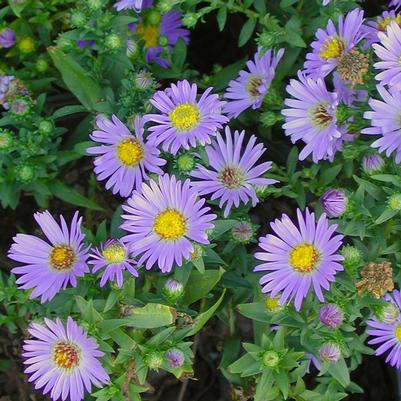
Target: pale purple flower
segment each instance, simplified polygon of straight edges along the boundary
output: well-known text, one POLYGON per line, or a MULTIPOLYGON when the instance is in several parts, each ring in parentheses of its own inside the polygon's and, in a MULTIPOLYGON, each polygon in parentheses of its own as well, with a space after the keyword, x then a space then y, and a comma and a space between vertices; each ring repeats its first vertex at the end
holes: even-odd
POLYGON ((384 70, 375 76, 376 80, 380 81, 380 85, 389 85, 390 87, 394 87, 398 90, 401 89, 401 67, 400 63, 401 51, 401 27, 393 20, 387 28, 386 32, 379 32, 378 35, 380 42, 372 46, 380 61, 374 64, 375 69, 384 70))
POLYGON ((0 76, 0 105, 2 105, 5 110, 9 110, 9 104, 7 98, 6 100, 6 95, 11 81, 15 80, 15 76, 11 76, 3 75, 5 76, 0 76))
POLYGON ((100 287, 103 287, 107 281, 116 281, 119 288, 121 288, 123 284, 123 271, 126 270, 134 277, 138 277, 138 274, 134 266, 136 263, 130 256, 126 245, 120 240, 108 240, 105 244, 101 244, 100 249, 95 248, 90 256, 92 258, 87 262, 92 265, 92 273, 95 273, 104 268, 100 283, 100 287))
MULTIPOLYGON (((380 345, 376 350, 375 354, 379 356, 389 351, 385 361, 395 368, 401 368, 401 316, 399 313, 392 323, 385 323, 375 319, 371 319, 366 322, 368 326, 367 334, 373 338, 368 341, 368 344, 373 345, 380 345)), ((400 312, 401 308, 401 295, 399 290, 394 290, 391 295, 389 294, 386 295, 386 300, 391 302, 400 312)))
POLYGON ((211 145, 206 147, 209 163, 208 168, 198 164, 197 169, 191 172, 191 176, 200 179, 191 183, 199 191, 200 195, 212 194, 210 200, 220 199, 219 207, 224 209, 224 217, 228 216, 229 212, 232 207, 238 208, 241 202, 247 204, 251 199, 253 207, 259 202, 255 189, 256 186, 266 186, 278 182, 277 180, 264 178, 261 176, 271 168, 272 162, 257 163, 265 151, 263 144, 256 144, 256 138, 253 134, 247 143, 244 143, 245 135, 244 131, 240 132, 236 131, 232 134, 229 127, 226 125, 225 134, 225 140, 218 132, 216 140, 211 145), (246 147, 242 153, 243 144, 246 147))
POLYGON ((14 31, 12 29, 8 28, 3 28, 5 29, 0 30, 0 48, 8 48, 12 47, 15 43, 16 40, 14 31))
POLYGON ((395 7, 395 9, 397 9, 401 7, 401 0, 391 0, 389 3, 389 7, 395 7))
POLYGON ((338 146, 342 144, 344 131, 338 126, 337 121, 336 114, 338 103, 338 98, 336 93, 332 93, 327 90, 325 83, 322 79, 315 80, 304 76, 300 71, 298 74, 298 80, 292 79, 285 90, 296 99, 289 98, 285 99, 285 103, 289 108, 281 110, 286 122, 283 126, 286 135, 291 137, 293 143, 301 139, 306 145, 302 150, 299 156, 300 161, 305 159, 312 153, 312 159, 316 163, 320 160, 333 157, 337 150, 338 146))
POLYGON ((88 256, 88 248, 84 248, 83 241, 85 236, 81 230, 82 217, 76 211, 69 229, 64 217, 60 215, 60 226, 49 212, 35 212, 34 217, 50 244, 33 235, 25 234, 17 234, 13 239, 13 243, 8 254, 8 258, 23 264, 19 267, 12 268, 11 272, 20 276, 16 282, 21 290, 33 289, 30 295, 30 299, 41 296, 41 303, 51 300, 61 289, 65 289, 70 284, 76 288, 78 277, 83 277, 89 270, 86 263, 88 256))
POLYGON ((333 189, 328 189, 323 195, 320 199, 321 203, 326 214, 330 217, 339 217, 345 213, 348 202, 347 196, 341 191, 333 189))
POLYGON ((322 3, 323 6, 327 6, 330 2, 332 0, 323 0, 322 3))
POLYGON ((370 174, 374 174, 380 172, 383 168, 385 164, 385 163, 382 157, 378 154, 374 154, 370 155, 367 155, 363 156, 362 161, 362 167, 365 173, 370 174))
POLYGON ((149 102, 160 112, 157 114, 148 114, 144 116, 145 120, 154 123, 149 129, 150 133, 149 139, 154 140, 156 145, 162 144, 163 151, 168 151, 174 155, 182 148, 187 150, 191 147, 195 147, 199 144, 203 146, 211 142, 210 136, 216 136, 217 130, 222 128, 223 124, 228 123, 228 118, 222 114, 222 107, 225 103, 220 101, 218 95, 211 93, 213 88, 209 87, 198 100, 198 89, 196 84, 190 84, 187 80, 179 81, 163 91, 157 91, 149 102))
POLYGON ((370 120, 371 120, 371 127, 363 129, 361 132, 364 134, 373 135, 378 135, 382 136, 371 144, 372 148, 378 148, 380 153, 385 151, 388 158, 393 152, 396 152, 395 162, 400 164, 401 160, 401 121, 400 117, 401 113, 401 94, 398 90, 391 93, 382 86, 377 86, 377 89, 383 100, 370 99, 369 104, 373 111, 364 112, 364 118, 370 120))
POLYGON ((45 325, 32 322, 28 330, 33 339, 24 340, 23 349, 24 364, 26 365, 25 373, 30 375, 28 381, 35 383, 35 389, 42 389, 43 394, 48 394, 53 401, 60 400, 80 401, 84 399, 85 392, 92 393, 92 384, 99 388, 109 383, 109 376, 98 359, 105 354, 99 350, 97 342, 85 332, 72 318, 68 316, 66 327, 58 318, 54 321, 44 318, 45 325))
POLYGON ((335 281, 336 271, 342 271, 343 267, 340 263, 344 258, 337 253, 343 239, 343 235, 334 235, 337 225, 329 225, 326 215, 322 214, 316 223, 315 214, 306 209, 305 216, 297 209, 298 227, 294 225, 290 218, 284 213, 281 218, 269 224, 276 235, 269 234, 259 239, 259 245, 263 251, 255 253, 255 258, 264 262, 254 269, 255 272, 267 272, 259 281, 262 287, 262 293, 268 293, 273 297, 281 293, 280 303, 284 304, 289 300, 294 300, 295 310, 300 310, 303 300, 307 295, 311 286, 320 302, 324 301, 322 289, 328 290, 331 282, 335 281))
POLYGON ((331 19, 328 22, 326 30, 319 28, 316 33, 316 40, 311 44, 312 52, 307 54, 304 66, 306 74, 310 74, 312 78, 322 78, 326 76, 338 66, 341 60, 342 63, 349 61, 344 58, 363 38, 363 33, 361 29, 363 21, 363 11, 359 9, 354 9, 345 16, 340 15, 338 19, 338 30, 331 19))
POLYGON ((192 242, 204 244, 209 244, 206 231, 215 227, 211 222, 217 215, 209 214, 210 208, 204 206, 205 200, 199 197, 198 192, 190 186, 189 179, 184 182, 176 180, 175 176, 164 175, 159 177, 158 183, 152 180, 147 184, 143 184, 141 192, 135 190, 122 209, 126 213, 122 215, 124 221, 121 228, 130 233, 122 239, 127 244, 134 257, 139 256, 138 265, 145 264, 146 269, 151 269, 155 263, 163 273, 170 272, 174 264, 181 266, 184 260, 190 260, 195 247, 192 242))
MULTIPOLYGON (((146 52, 145 56, 147 62, 154 62, 165 68, 169 68, 169 60, 163 55, 163 51, 171 51, 176 43, 181 37, 187 45, 189 42, 189 31, 182 26, 181 13, 175 10, 171 10, 165 14, 162 14, 159 24, 153 25, 141 18, 137 24, 133 23, 129 24, 129 29, 137 35, 143 42, 146 52), (159 44, 159 40, 162 36, 166 41, 165 48, 159 44)), ((146 8, 150 7, 152 2, 145 7, 145 4, 141 7, 146 8)))
POLYGON ((228 101, 224 108, 229 117, 236 117, 247 108, 252 107, 253 110, 261 107, 263 99, 266 94, 275 75, 276 68, 284 53, 284 49, 280 49, 275 55, 271 49, 264 53, 259 49, 254 56, 254 60, 250 60, 246 63, 248 71, 242 69, 235 80, 231 80, 224 96, 228 101))
POLYGON ((234 226, 231 231, 232 236, 235 241, 241 243, 247 243, 251 241, 253 237, 254 233, 254 228, 251 222, 247 221, 241 221, 234 225, 234 226))
POLYGON ((373 21, 368 21, 365 25, 361 26, 365 36, 364 39, 364 48, 368 49, 371 45, 380 41, 379 38, 378 33, 382 32, 386 32, 387 27, 389 26, 391 22, 395 22, 400 25, 401 23, 401 14, 393 10, 385 11, 373 21))
POLYGON ((356 102, 366 102, 368 97, 368 91, 359 89, 352 88, 352 83, 345 83, 340 77, 337 72, 333 72, 333 79, 334 91, 337 95, 338 102, 342 102, 346 105, 350 107, 355 107, 354 104, 356 102))
POLYGON ((165 355, 170 367, 175 369, 179 368, 184 364, 185 358, 185 357, 182 351, 178 349, 174 348, 174 349, 169 350, 165 355))
POLYGON ((143 4, 143 0, 120 0, 115 3, 113 7, 118 11, 129 9, 131 9, 137 12, 140 12, 142 8, 143 4))
POLYGON ((340 348, 337 344, 333 343, 326 343, 321 346, 319 350, 319 356, 322 362, 336 363, 340 360, 341 356, 341 352, 340 348))
POLYGON ((321 323, 328 327, 332 329, 336 329, 337 328, 342 324, 343 320, 343 314, 342 312, 337 305, 333 304, 326 304, 321 307, 319 311, 319 318, 321 323))
POLYGON ((144 139, 144 120, 139 117, 135 117, 133 134, 114 114, 111 121, 104 117, 99 116, 96 121, 97 128, 89 137, 100 146, 87 148, 87 153, 98 156, 94 159, 95 170, 98 180, 106 180, 106 189, 112 188, 113 194, 119 194, 123 197, 129 197, 134 189, 140 189, 143 181, 148 180, 148 173, 162 174, 160 167, 166 164, 165 160, 159 158, 160 152, 154 143, 144 139))

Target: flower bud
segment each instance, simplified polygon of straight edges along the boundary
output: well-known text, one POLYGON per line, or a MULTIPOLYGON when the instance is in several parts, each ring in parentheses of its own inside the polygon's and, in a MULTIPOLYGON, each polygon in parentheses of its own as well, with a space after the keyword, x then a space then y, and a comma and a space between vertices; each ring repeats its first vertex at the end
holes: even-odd
POLYGON ((184 292, 184 288, 182 284, 178 281, 174 279, 168 279, 165 284, 162 291, 163 295, 167 301, 174 304, 175 303, 183 296, 184 292))
POLYGON ((127 41, 127 50, 126 52, 128 57, 133 57, 138 51, 138 46, 136 42, 131 38, 128 38, 127 41))
POLYGON ((150 353, 145 356, 145 362, 148 367, 153 370, 157 370, 156 371, 159 369, 163 362, 163 354, 157 351, 151 351, 150 353))
POLYGON ((32 165, 28 164, 22 164, 20 165, 15 167, 15 172, 16 180, 25 183, 29 183, 33 181, 35 177, 35 169, 32 165))
POLYGON ((18 47, 21 52, 22 53, 27 54, 32 53, 35 49, 35 45, 34 40, 30 37, 25 37, 20 40, 18 44, 18 47))
POLYGON ((340 252, 344 259, 342 263, 346 270, 351 270, 359 266, 362 261, 362 256, 360 252, 356 247, 350 245, 346 245, 344 246, 343 246, 340 252))
POLYGON ((16 97, 10 104, 10 110, 15 116, 22 117, 26 116, 31 110, 32 103, 31 102, 28 97, 16 97))
POLYGON ((326 343, 321 346, 319 350, 319 355, 320 359, 324 362, 335 363, 337 363, 341 357, 341 352, 340 348, 337 344, 333 343, 326 343))
POLYGON ((184 154, 179 155, 176 161, 176 165, 179 171, 184 174, 187 174, 192 171, 195 166, 195 159, 192 155, 188 153, 184 153, 184 154))
POLYGON ((183 16, 182 21, 183 25, 188 28, 193 28, 197 23, 199 16, 197 13, 187 13, 183 16))
POLYGON ((39 133, 46 136, 52 133, 54 129, 53 123, 51 121, 47 120, 43 120, 39 123, 38 128, 39 133))
POLYGON ((153 78, 151 73, 146 71, 141 71, 135 75, 134 81, 135 85, 136 88, 145 90, 151 88, 154 82, 153 78))
POLYGON ((232 228, 231 233, 233 238, 236 242, 244 244, 248 243, 253 239, 254 229, 252 223, 248 221, 243 221, 239 222, 232 228))
POLYGON ((0 30, 0 48, 8 48, 12 47, 15 43, 15 34, 13 30, 9 28, 5 28, 5 29, 0 30))
POLYGON ((395 193, 389 197, 387 201, 388 206, 391 210, 396 211, 401 211, 401 193, 395 193))
POLYGON ((192 262, 200 259, 201 258, 202 258, 204 252, 202 246, 197 243, 193 243, 193 250, 190 255, 190 261, 192 261, 192 262))
POLYGON ((399 316, 400 312, 398 308, 391 302, 387 302, 386 304, 380 307, 376 313, 376 315, 381 322, 387 324, 394 324, 397 320, 399 316))
POLYGON ((266 49, 270 49, 274 46, 276 39, 276 35, 275 35, 270 32, 265 32, 267 31, 263 32, 258 36, 257 41, 260 46, 266 49))
POLYGON ((36 65, 35 66, 37 71, 42 73, 47 71, 49 66, 47 61, 45 59, 41 58, 40 58, 36 61, 36 65))
POLYGON ((320 199, 322 205, 324 210, 329 217, 340 217, 346 210, 348 199, 346 195, 341 191, 333 189, 328 189, 320 199))
POLYGON ((121 38, 116 34, 111 34, 107 36, 106 35, 105 42, 104 41, 106 48, 110 49, 111 50, 116 50, 120 48, 122 44, 121 38))
POLYGON ((363 171, 367 174, 375 174, 380 173, 383 169, 385 165, 385 162, 383 158, 378 154, 375 154, 371 155, 367 155, 363 156, 362 161, 362 165, 363 171))
POLYGON ((182 351, 176 348, 173 348, 166 353, 165 356, 169 364, 170 368, 179 368, 184 364, 185 358, 185 357, 182 351))
POLYGON ((341 310, 339 309, 337 305, 333 304, 329 304, 322 306, 319 311, 319 318, 321 323, 328 327, 332 329, 336 329, 337 328, 342 324, 343 320, 343 314, 341 310))
POLYGON ((76 11, 71 14, 71 21, 72 25, 79 28, 79 27, 83 27, 86 25, 87 21, 85 14, 80 11, 76 11))
POLYGON ((147 23, 151 25, 158 25, 160 22, 161 18, 161 14, 155 9, 151 9, 148 14, 146 18, 147 23))
POLYGON ((280 303, 280 298, 278 297, 271 297, 267 295, 265 297, 264 303, 266 308, 268 312, 272 313, 276 313, 282 310, 284 308, 283 307, 280 303))
POLYGON ((101 9, 103 5, 103 1, 101 0, 87 0, 86 5, 87 3, 88 8, 92 11, 96 11, 101 9))
POLYGON ((8 130, 6 130, 0 129, 0 151, 6 151, 10 150, 14 142, 14 136, 12 132, 8 130))
POLYGON ((270 350, 264 353, 262 357, 262 361, 265 367, 274 368, 278 366, 280 359, 279 355, 276 351, 270 350))
POLYGON ((282 119, 280 115, 274 112, 270 111, 265 111, 267 112, 262 113, 261 118, 261 123, 266 127, 270 127, 274 125, 279 121, 282 119))
POLYGON ((168 45, 169 41, 167 37, 163 35, 158 38, 158 44, 163 47, 166 47, 168 45))

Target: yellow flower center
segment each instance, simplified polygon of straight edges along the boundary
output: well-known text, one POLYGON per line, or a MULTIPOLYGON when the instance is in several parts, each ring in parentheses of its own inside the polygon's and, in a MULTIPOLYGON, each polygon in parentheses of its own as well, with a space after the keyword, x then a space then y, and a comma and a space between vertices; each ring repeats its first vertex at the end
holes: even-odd
POLYGON ((227 166, 222 170, 220 171, 219 175, 219 179, 223 185, 227 188, 231 189, 238 188, 243 184, 245 180, 245 176, 242 170, 236 167, 231 167, 227 166))
POLYGON ((175 210, 171 209, 167 209, 159 214, 155 219, 153 227, 154 232, 156 233, 164 240, 174 241, 184 236, 187 230, 187 226, 186 221, 182 214, 175 210))
POLYGON ((53 268, 57 270, 69 270, 72 266, 75 260, 75 254, 71 247, 64 245, 57 245, 51 250, 50 255, 50 263, 53 268))
POLYGON ((78 347, 74 344, 64 341, 55 344, 53 351, 53 360, 59 368, 67 369, 71 369, 76 367, 79 363, 79 357, 80 351, 78 347))
POLYGON ((107 262, 110 264, 122 263, 126 258, 126 252, 124 246, 117 242, 113 243, 112 243, 106 247, 104 249, 102 253, 107 262))
POLYGON ((291 251, 289 255, 289 263, 297 272, 304 273, 309 273, 313 271, 319 259, 319 254, 317 250, 313 245, 304 243, 305 244, 300 244, 294 247, 291 251))
POLYGON ((262 78, 257 76, 251 76, 247 83, 247 89, 248 91, 252 97, 257 97, 260 95, 259 88, 262 82, 262 78))
POLYGON ((125 165, 131 167, 135 166, 141 162, 144 158, 144 149, 137 139, 126 138, 121 142, 117 146, 117 156, 120 161, 125 165))
POLYGON ((391 18, 388 16, 385 18, 377 21, 377 29, 380 31, 385 32, 390 23, 394 21, 395 22, 399 25, 401 26, 401 14, 397 14, 394 18, 391 18))
POLYGON ((188 103, 182 103, 184 104, 179 104, 169 113, 169 117, 174 128, 178 131, 184 132, 192 129, 199 124, 200 120, 200 113, 196 105, 188 103))
POLYGON ((271 297, 267 296, 265 299, 265 305, 266 309, 270 312, 274 312, 280 310, 281 308, 281 306, 279 302, 279 298, 275 297, 271 297))
POLYGON ((142 22, 140 22, 136 30, 136 32, 141 38, 144 42, 144 46, 147 48, 153 47, 158 45, 159 28, 158 25, 150 25, 146 24, 146 25, 142 22))
POLYGON ((319 53, 319 56, 323 59, 327 60, 331 58, 337 58, 342 55, 345 49, 345 44, 343 40, 339 38, 336 38, 332 36, 330 36, 325 42, 322 46, 319 53))
POLYGON ((397 326, 395 330, 395 335, 397 339, 401 342, 401 324, 397 326))

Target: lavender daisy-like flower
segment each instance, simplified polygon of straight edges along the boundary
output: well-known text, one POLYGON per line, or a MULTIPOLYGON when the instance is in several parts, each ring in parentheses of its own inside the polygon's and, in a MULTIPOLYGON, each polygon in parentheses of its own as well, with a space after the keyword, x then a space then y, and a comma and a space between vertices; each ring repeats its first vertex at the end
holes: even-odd
POLYGON ((380 81, 380 85, 388 85, 391 87, 395 86, 397 89, 401 89, 401 68, 400 64, 401 50, 401 27, 395 22, 391 22, 386 32, 379 32, 378 36, 380 40, 380 44, 373 44, 373 48, 380 61, 374 64, 375 69, 384 70, 375 76, 376 80, 380 81))
POLYGON ((16 40, 14 31, 12 29, 8 28, 5 28, 0 31, 0 48, 8 48, 12 47, 15 43, 16 40))
POLYGON ((338 217, 345 213, 348 203, 348 199, 346 195, 341 191, 334 189, 328 189, 323 195, 320 199, 321 203, 326 214, 330 217, 338 217))
POLYGON ((26 367, 25 372, 30 375, 29 381, 35 383, 35 389, 42 389, 43 394, 49 394, 53 401, 60 399, 66 400, 68 396, 70 401, 83 401, 85 392, 92 393, 92 383, 97 387, 101 387, 109 382, 109 376, 97 358, 104 356, 104 353, 100 351, 96 341, 87 334, 72 318, 68 317, 66 327, 58 318, 54 321, 45 318, 45 326, 33 322, 27 331, 34 339, 25 340, 23 345, 25 362, 26 367))
POLYGON ((95 273, 104 268, 100 283, 100 287, 103 287, 107 281, 116 281, 119 288, 121 288, 123 283, 123 271, 128 270, 133 277, 138 277, 138 273, 133 265, 135 264, 134 260, 130 258, 128 250, 125 244, 120 240, 108 240, 105 244, 101 244, 100 249, 94 249, 92 254, 90 255, 92 259, 87 262, 92 265, 93 265, 92 272, 95 273))
POLYGON ((336 252, 342 244, 343 235, 334 235, 337 225, 329 225, 326 215, 322 214, 316 224, 315 214, 306 209, 304 217, 299 209, 297 210, 298 226, 297 228, 287 215, 283 214, 281 218, 269 224, 276 235, 269 234, 259 239, 259 245, 263 251, 255 254, 255 258, 264 262, 255 268, 254 272, 267 272, 259 281, 262 286, 262 292, 274 296, 281 294, 280 303, 285 304, 287 300, 294 300, 296 310, 300 310, 303 300, 307 295, 311 286, 320 301, 324 301, 322 288, 328 290, 331 282, 335 280, 336 272, 344 270, 340 263, 344 258, 336 252))
POLYGON ((144 140, 144 120, 136 116, 134 123, 134 134, 113 114, 111 121, 103 117, 98 117, 96 121, 97 129, 90 136, 93 141, 99 143, 100 146, 91 147, 87 149, 88 154, 97 155, 94 162, 95 166, 94 170, 97 175, 98 180, 102 180, 107 179, 106 184, 106 189, 112 188, 113 194, 119 193, 122 197, 127 197, 131 194, 133 189, 140 189, 143 181, 148 179, 148 173, 162 174, 163 173, 159 166, 166 164, 165 160, 159 158, 160 152, 152 142, 144 140))
POLYGON ((393 10, 385 11, 373 21, 368 21, 365 25, 361 26, 365 36, 364 39, 364 48, 368 49, 371 45, 380 41, 378 34, 380 32, 386 32, 387 28, 393 21, 399 25, 401 25, 401 14, 393 10))
POLYGON ((336 69, 340 76, 345 81, 351 81, 354 83, 362 83, 362 75, 368 70, 368 58, 354 47, 363 39, 364 34, 361 28, 363 21, 363 11, 359 9, 355 9, 344 16, 340 15, 338 19, 338 30, 330 19, 325 30, 319 28, 316 33, 316 41, 311 43, 312 53, 306 54, 305 72, 313 78, 322 78, 328 75, 332 71, 336 69))
POLYGON ((337 123, 336 113, 338 104, 337 94, 329 92, 326 87, 325 82, 321 79, 314 80, 304 76, 300 71, 298 74, 298 80, 292 79, 285 90, 296 99, 285 98, 285 103, 289 108, 281 110, 286 122, 283 126, 286 135, 291 137, 293 143, 301 139, 306 145, 301 152, 299 156, 299 160, 304 160, 308 155, 312 154, 313 161, 316 163, 320 160, 334 156, 337 149, 338 141, 342 139, 343 132, 337 123))
MULTIPOLYGON (((181 13, 175 10, 171 10, 165 14, 161 14, 159 22, 150 21, 149 19, 141 18, 137 24, 133 23, 129 24, 129 29, 138 36, 143 43, 146 53, 146 61, 156 63, 165 68, 169 68, 169 62, 163 55, 163 51, 171 51, 176 43, 181 37, 187 45, 189 42, 189 31, 182 26, 181 13), (164 47, 159 44, 162 42, 164 47)), ((152 7, 152 1, 148 1, 142 5, 142 9, 152 7)))
MULTIPOLYGON (((367 334, 373 338, 368 341, 368 344, 373 345, 380 345, 376 350, 375 354, 379 356, 389 351, 385 361, 395 368, 401 368, 401 316, 398 314, 390 324, 390 322, 386 323, 380 321, 376 319, 371 319, 366 322, 368 326, 367 334)), ((401 295, 399 290, 394 290, 391 295, 387 294, 385 299, 393 304, 400 312, 401 308, 401 295)))
POLYGON ((395 9, 397 9, 401 7, 401 0, 391 0, 389 3, 389 7, 395 7, 395 9))
POLYGON ((34 217, 50 244, 35 236, 24 234, 18 234, 13 238, 14 242, 9 250, 8 257, 13 260, 22 263, 22 266, 13 268, 10 272, 21 276, 16 282, 21 290, 33 289, 30 295, 31 299, 41 296, 41 303, 51 300, 61 289, 65 289, 70 284, 75 288, 77 284, 77 277, 81 277, 89 271, 86 262, 88 255, 88 249, 83 246, 84 235, 81 230, 82 217, 79 217, 79 213, 75 212, 69 229, 64 217, 60 215, 60 226, 49 212, 35 212, 34 217))
POLYGON ((342 312, 337 305, 333 304, 327 304, 323 306, 322 306, 319 311, 319 318, 321 323, 328 327, 332 329, 336 329, 337 328, 342 324, 343 320, 343 314, 342 312))
POLYGON ((216 140, 211 146, 207 146, 206 149, 209 161, 209 169, 199 164, 196 169, 190 175, 199 179, 199 181, 193 181, 192 185, 199 191, 200 195, 212 194, 211 200, 220 199, 219 206, 222 209, 225 204, 224 211, 224 216, 227 217, 231 208, 234 206, 237 208, 241 202, 247 204, 250 199, 254 207, 259 201, 255 191, 255 186, 264 186, 274 184, 278 180, 263 178, 262 175, 271 168, 272 162, 266 162, 255 165, 265 151, 265 149, 262 144, 255 145, 256 139, 255 135, 251 137, 242 153, 242 146, 244 142, 245 132, 235 131, 233 136, 228 125, 225 130, 225 141, 218 132, 216 140))
POLYGON ((280 49, 275 55, 271 49, 263 54, 259 49, 254 56, 254 60, 249 60, 246 65, 249 71, 241 70, 239 76, 235 80, 231 80, 224 96, 228 101, 224 108, 229 117, 236 117, 247 108, 252 107, 253 110, 261 107, 263 99, 266 94, 275 75, 275 70, 284 53, 284 49, 280 49))
POLYGON ((140 12, 142 8, 143 4, 143 0, 120 0, 115 3, 113 7, 118 11, 129 9, 135 10, 136 12, 140 12))
POLYGON ((157 114, 148 114, 144 116, 145 120, 156 124, 149 128, 150 134, 148 138, 154 140, 156 145, 162 144, 164 151, 170 151, 174 156, 181 147, 187 150, 191 147, 195 147, 199 144, 204 145, 211 142, 210 136, 215 136, 218 129, 222 128, 222 125, 228 122, 228 118, 222 114, 222 107, 225 103, 220 101, 218 95, 210 93, 213 88, 209 87, 198 100, 197 95, 197 84, 190 84, 187 80, 183 80, 171 85, 170 87, 163 91, 157 91, 149 102, 161 113, 157 114))
POLYGON ((398 91, 388 92, 384 87, 379 85, 377 89, 383 100, 370 99, 369 104, 373 111, 364 112, 364 118, 371 120, 371 127, 363 129, 361 132, 364 134, 373 135, 378 135, 382 136, 371 144, 372 148, 378 148, 380 153, 385 151, 388 158, 395 150, 396 154, 395 160, 397 164, 401 162, 401 122, 400 118, 401 110, 401 93, 398 91))
POLYGON ((337 72, 333 72, 333 79, 334 91, 337 95, 338 102, 342 102, 346 105, 350 107, 355 107, 354 104, 356 102, 366 102, 368 95, 368 91, 359 89, 353 89, 349 83, 345 83, 340 77, 337 72))
POLYGON ((163 273, 171 271, 173 264, 182 265, 183 259, 189 260, 194 249, 192 242, 204 244, 209 244, 206 231, 215 227, 210 222, 217 217, 213 214, 209 214, 210 208, 204 206, 205 200, 199 198, 199 194, 195 189, 190 187, 190 181, 177 181, 175 176, 164 175, 159 177, 158 183, 152 180, 147 184, 143 184, 141 192, 135 190, 122 209, 126 212, 121 216, 125 221, 120 227, 130 233, 122 239, 128 246, 134 257, 141 255, 137 265, 145 263, 146 269, 150 269, 155 263, 163 273))

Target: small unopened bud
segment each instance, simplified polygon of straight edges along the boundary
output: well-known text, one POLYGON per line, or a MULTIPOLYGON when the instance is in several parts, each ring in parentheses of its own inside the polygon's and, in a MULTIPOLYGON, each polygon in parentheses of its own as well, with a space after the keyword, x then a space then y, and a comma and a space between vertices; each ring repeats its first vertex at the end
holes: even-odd
POLYGON ((71 14, 71 21, 72 25, 79 28, 79 27, 83 27, 86 25, 87 21, 85 14, 79 11, 76 11, 71 14))
POLYGON ((18 47, 21 52, 22 53, 27 54, 32 53, 35 49, 35 45, 34 40, 30 37, 24 37, 26 38, 22 38, 18 43, 18 47))
POLYGON ((176 348, 173 348, 166 353, 165 356, 169 364, 170 368, 180 368, 184 363, 185 357, 182 351, 176 348))
POLYGON ((167 280, 163 288, 162 293, 166 300, 172 303, 175 303, 183 296, 184 292, 184 288, 182 284, 178 281, 173 279, 168 279, 170 280, 167 280))
POLYGON ((279 297, 274 297, 266 296, 264 300, 264 303, 266 308, 268 312, 272 313, 276 313, 282 310, 284 308, 283 307, 280 303, 279 297))
POLYGON ((49 66, 48 62, 44 59, 43 58, 39 58, 36 62, 36 69, 37 71, 42 73, 47 71, 49 66))
POLYGON ((345 268, 345 269, 350 270, 354 269, 359 266, 362 261, 362 256, 360 252, 356 247, 350 245, 346 245, 344 246, 343 246, 340 252, 344 259, 342 263, 345 268))
POLYGON ((53 124, 51 121, 47 120, 43 120, 39 123, 38 128, 38 130, 40 134, 44 135, 48 135, 53 132, 54 128, 53 124))
POLYGON ((187 153, 184 153, 179 156, 176 161, 176 165, 178 169, 181 173, 187 174, 192 171, 195 166, 195 158, 191 155, 187 153))
POLYGON ((381 322, 387 324, 391 324, 395 323, 398 319, 400 312, 399 308, 396 307, 393 303, 389 302, 387 303, 381 307, 379 309, 376 313, 376 315, 381 322))
POLYGON ((250 242, 253 238, 254 230, 252 223, 248 221, 242 221, 238 223, 232 228, 231 233, 233 238, 236 242, 245 244, 250 242))
POLYGON ((362 162, 362 167, 365 173, 370 174, 375 174, 380 173, 383 169, 385 165, 385 163, 382 157, 378 154, 375 154, 371 155, 367 155, 363 157, 362 162))
POLYGON ((322 205, 324 210, 329 217, 339 217, 345 213, 348 203, 348 199, 344 192, 334 189, 329 189, 320 199, 322 205))
POLYGON ((278 366, 280 359, 279 355, 276 351, 270 350, 264 353, 262 357, 262 361, 265 367, 274 368, 278 366))
POLYGON ((145 356, 145 362, 146 364, 150 369, 158 371, 157 370, 159 369, 163 362, 163 354, 157 351, 151 351, 150 353, 145 356))
POLYGON ((24 183, 28 183, 33 181, 35 177, 35 171, 34 167, 28 164, 22 164, 20 165, 15 167, 15 172, 16 180, 24 183))
POLYGON ((120 48, 122 44, 121 38, 116 34, 109 34, 105 39, 105 43, 104 41, 106 48, 107 48, 111 50, 116 50, 120 48))
POLYGON ((337 363, 341 357, 341 350, 339 346, 337 344, 333 343, 326 343, 321 346, 319 350, 319 355, 320 359, 324 362, 335 363, 337 363))
POLYGON ((342 312, 337 305, 333 304, 328 304, 323 306, 322 306, 319 311, 319 318, 321 323, 328 327, 332 329, 336 329, 337 328, 342 324, 343 320, 343 314, 342 312))
POLYGON ((199 16, 197 13, 186 13, 183 17, 182 22, 185 27, 189 28, 193 28, 197 23, 199 16))
POLYGON ((166 47, 169 43, 169 41, 167 37, 163 35, 158 38, 158 44, 163 47, 166 47))
POLYGON ((0 129, 0 149, 1 151, 5 151, 10 150, 14 142, 14 136, 12 132, 8 130, 4 130, 0 129))
POLYGON ((401 193, 395 193, 389 197, 387 201, 388 207, 392 210, 397 211, 401 211, 401 193))

